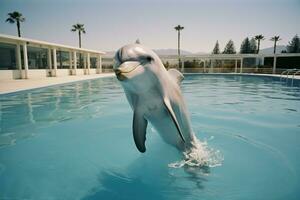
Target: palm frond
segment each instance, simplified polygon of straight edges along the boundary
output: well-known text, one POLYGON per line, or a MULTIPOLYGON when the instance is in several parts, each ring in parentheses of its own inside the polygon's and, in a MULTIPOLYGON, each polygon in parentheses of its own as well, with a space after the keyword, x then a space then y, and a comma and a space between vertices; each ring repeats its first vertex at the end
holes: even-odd
POLYGON ((81 31, 79 32, 85 33, 84 24, 77 23, 77 24, 72 25, 72 27, 71 31, 75 32, 76 31, 81 31))
POLYGON ((185 29, 183 28, 185 27, 179 25, 173 28, 177 31, 179 31, 185 29))
POLYGON ((283 40, 279 37, 281 36, 275 36, 270 39, 272 41, 278 41, 283 40))
POLYGON ((265 39, 263 35, 261 34, 259 35, 257 35, 253 38, 256 40, 264 40, 265 39))
POLYGON ((25 17, 20 17, 19 20, 21 22, 25 22, 25 17))
POLYGON ((24 16, 20 13, 16 11, 9 13, 8 14, 9 17, 6 19, 6 22, 13 23, 17 22, 15 21, 23 22, 25 21, 25 17, 22 17, 24 16))
POLYGON ((13 18, 7 18, 6 21, 7 22, 12 24, 16 22, 15 21, 13 18))

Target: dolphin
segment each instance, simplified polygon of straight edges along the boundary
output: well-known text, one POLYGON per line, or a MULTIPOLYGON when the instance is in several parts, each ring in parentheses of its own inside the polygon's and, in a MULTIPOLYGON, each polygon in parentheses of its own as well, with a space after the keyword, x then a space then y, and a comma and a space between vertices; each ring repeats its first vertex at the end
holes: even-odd
POLYGON ((150 122, 166 143, 173 145, 179 150, 184 151, 194 147, 196 138, 191 127, 190 117, 181 92, 180 84, 184 77, 182 73, 175 69, 166 70, 160 58, 150 49, 140 44, 137 43, 124 46, 117 51, 114 58, 114 71, 124 90, 127 99, 133 111, 133 135, 134 141, 138 150, 143 153, 147 150, 145 146, 147 123, 150 122))

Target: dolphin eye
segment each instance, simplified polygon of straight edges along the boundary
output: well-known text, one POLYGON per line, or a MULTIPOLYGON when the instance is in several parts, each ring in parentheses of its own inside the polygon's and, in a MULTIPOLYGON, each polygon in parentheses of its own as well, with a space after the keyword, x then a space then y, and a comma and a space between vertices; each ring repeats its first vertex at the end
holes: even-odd
POLYGON ((145 58, 146 62, 150 62, 154 59, 150 56, 146 56, 145 58))
POLYGON ((146 57, 147 61, 151 62, 152 61, 152 57, 148 56, 147 55, 147 59, 146 57))
POLYGON ((148 55, 143 55, 145 56, 140 56, 139 59, 144 63, 149 63, 154 60, 153 59, 152 57, 148 55))

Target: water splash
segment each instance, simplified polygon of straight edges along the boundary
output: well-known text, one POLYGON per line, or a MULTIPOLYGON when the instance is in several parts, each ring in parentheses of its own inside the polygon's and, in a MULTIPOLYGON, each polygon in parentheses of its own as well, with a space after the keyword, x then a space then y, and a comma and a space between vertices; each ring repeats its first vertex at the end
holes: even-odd
MULTIPOLYGON (((183 159, 179 161, 178 161, 168 164, 169 167, 174 168, 180 168, 185 166, 194 167, 214 167, 221 166, 224 159, 224 158, 220 151, 212 148, 208 146, 207 141, 202 142, 195 137, 194 141, 192 142, 193 146, 194 147, 190 148, 183 152, 183 159)), ((213 137, 209 138, 213 140, 213 137)))

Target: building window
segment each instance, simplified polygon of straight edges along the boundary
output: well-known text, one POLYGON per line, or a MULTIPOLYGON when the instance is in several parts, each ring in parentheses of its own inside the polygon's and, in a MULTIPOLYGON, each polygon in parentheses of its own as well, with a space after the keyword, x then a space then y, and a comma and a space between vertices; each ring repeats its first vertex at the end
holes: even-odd
POLYGON ((43 48, 35 47, 28 46, 28 68, 31 69, 46 69, 48 67, 47 60, 47 49, 43 48))
POLYGON ((0 70, 13 70, 17 69, 16 64, 16 45, 3 43, 0 43, 0 70))
POLYGON ((69 69, 70 67, 70 57, 69 52, 65 51, 60 51, 60 50, 56 52, 57 54, 57 68, 60 69, 69 69))
POLYGON ((97 68, 97 58, 95 57, 91 57, 90 60, 90 68, 97 68))

